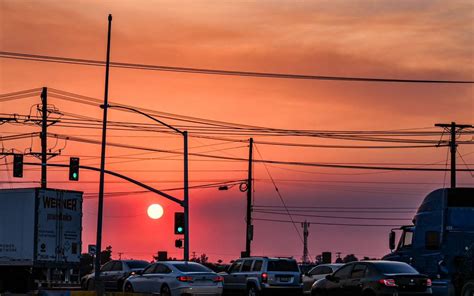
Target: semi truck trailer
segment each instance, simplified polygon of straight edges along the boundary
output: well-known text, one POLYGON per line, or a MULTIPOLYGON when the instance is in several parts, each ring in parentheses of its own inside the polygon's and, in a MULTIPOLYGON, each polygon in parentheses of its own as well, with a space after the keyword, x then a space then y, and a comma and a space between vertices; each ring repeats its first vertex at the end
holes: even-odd
POLYGON ((23 292, 42 286, 64 285, 79 282, 79 268, 82 243, 81 239, 82 225, 82 192, 65 190, 32 188, 24 189, 0 189, 0 291, 23 292))
POLYGON ((408 225, 392 230, 389 237, 389 244, 392 251, 382 259, 388 260, 402 261, 410 264, 420 272, 429 276, 433 284, 433 294, 439 296, 474 296, 474 188, 454 188, 452 189, 438 189, 427 195, 418 209, 413 221, 413 225, 408 225), (396 229, 401 232, 399 243, 395 246, 396 236, 396 229))

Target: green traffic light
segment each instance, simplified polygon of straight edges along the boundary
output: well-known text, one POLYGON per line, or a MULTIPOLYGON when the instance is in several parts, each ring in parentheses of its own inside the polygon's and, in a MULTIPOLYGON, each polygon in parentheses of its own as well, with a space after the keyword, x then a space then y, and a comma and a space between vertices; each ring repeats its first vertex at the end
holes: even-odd
POLYGON ((72 175, 73 179, 77 179, 78 177, 78 175, 75 171, 72 175))
POLYGON ((183 228, 182 227, 178 227, 177 230, 180 234, 181 233, 183 232, 183 228))

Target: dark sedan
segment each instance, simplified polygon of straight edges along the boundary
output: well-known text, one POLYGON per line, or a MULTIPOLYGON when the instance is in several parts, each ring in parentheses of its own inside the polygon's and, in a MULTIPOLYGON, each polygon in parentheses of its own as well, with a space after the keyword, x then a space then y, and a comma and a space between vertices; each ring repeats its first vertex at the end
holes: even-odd
POLYGON ((350 263, 345 265, 332 274, 314 283, 311 290, 311 295, 316 296, 385 296, 400 295, 421 296, 432 295, 431 285, 431 281, 427 276, 419 274, 415 269, 406 263, 387 261, 364 261, 350 263))

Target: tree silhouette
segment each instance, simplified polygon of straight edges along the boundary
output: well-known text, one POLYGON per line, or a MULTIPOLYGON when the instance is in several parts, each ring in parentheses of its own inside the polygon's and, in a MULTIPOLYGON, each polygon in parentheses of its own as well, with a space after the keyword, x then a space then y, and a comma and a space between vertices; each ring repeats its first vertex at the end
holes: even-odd
POLYGON ((102 265, 112 260, 112 245, 111 247, 110 245, 106 247, 106 249, 101 251, 100 254, 100 259, 101 265, 102 265))
POLYGON ((350 262, 359 261, 357 257, 353 254, 350 254, 346 255, 343 259, 343 263, 348 263, 350 262))

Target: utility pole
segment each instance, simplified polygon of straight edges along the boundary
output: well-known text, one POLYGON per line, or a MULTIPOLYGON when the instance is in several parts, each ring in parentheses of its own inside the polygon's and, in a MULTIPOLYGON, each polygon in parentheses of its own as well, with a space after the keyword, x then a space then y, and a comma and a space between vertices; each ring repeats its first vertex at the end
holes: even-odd
MULTIPOLYGON (((105 83, 104 102, 103 121, 102 136, 101 157, 100 176, 99 185, 98 208, 97 236, 96 239, 96 248, 99 255, 101 251, 103 208, 104 188, 105 166, 106 135, 107 119, 108 97, 109 70, 110 60, 110 52, 111 30, 112 15, 109 13, 108 20, 108 36, 107 43, 106 62, 105 83)), ((95 287, 97 295, 102 296, 104 293, 104 286, 100 279, 100 256, 96 256, 95 261, 95 275, 94 277, 95 287)))
POLYGON ((461 125, 454 123, 456 122, 452 122, 449 124, 435 124, 436 127, 441 127, 449 131, 450 133, 450 143, 449 141, 450 146, 451 162, 450 161, 451 167, 451 188, 456 188, 456 151, 457 153, 456 135, 457 131, 459 131, 465 128, 471 128, 474 126, 470 125, 461 125))
POLYGON ((246 247, 245 256, 251 256, 251 241, 253 240, 253 236, 252 213, 252 172, 253 150, 253 138, 250 138, 249 143, 249 164, 248 169, 247 192, 247 198, 246 221, 246 247))
POLYGON ((48 116, 47 105, 47 87, 43 87, 41 95, 42 107, 42 130, 40 134, 41 142, 41 188, 46 190, 47 186, 47 127, 48 123, 47 120, 48 116))
POLYGON ((305 220, 301 225, 303 228, 304 245, 303 254, 302 260, 304 264, 306 264, 310 263, 309 261, 308 242, 309 231, 308 229, 310 225, 310 223, 305 220))

